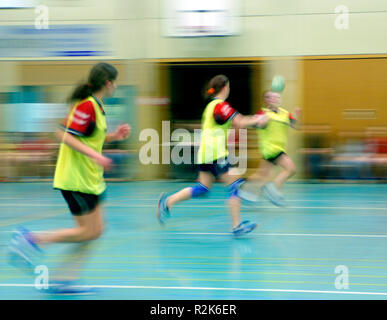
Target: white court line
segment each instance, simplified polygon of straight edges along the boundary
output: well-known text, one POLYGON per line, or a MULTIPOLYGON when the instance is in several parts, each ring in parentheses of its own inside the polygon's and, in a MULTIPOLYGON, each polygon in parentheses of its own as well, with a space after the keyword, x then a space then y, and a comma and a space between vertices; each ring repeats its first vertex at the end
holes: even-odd
MULTIPOLYGON (((258 237, 261 236, 287 236, 320 237, 354 237, 375 238, 387 238, 387 235, 375 235, 353 234, 306 234, 278 233, 252 233, 248 235, 250 235, 258 237)), ((166 234, 171 235, 172 234, 181 235, 230 235, 230 233, 208 233, 178 232, 172 233, 174 232, 169 232, 166 234)))
MULTIPOLYGON (((103 285, 92 285, 88 286, 86 285, 84 286, 76 286, 79 287, 102 288, 121 289, 149 289, 172 290, 196 290, 219 291, 234 291, 257 292, 277 292, 300 293, 311 293, 334 294, 339 294, 362 295, 378 295, 387 296, 387 293, 383 292, 366 292, 344 291, 335 291, 313 290, 304 290, 282 289, 270 289, 248 288, 232 288, 210 287, 172 287, 150 286, 131 286, 103 285)), ((35 284, 0 284, 0 287, 35 287, 35 284)))
MULTIPOLYGON (((369 238, 387 238, 387 235, 379 234, 374 235, 360 234, 313 234, 291 233, 250 233, 249 236, 253 236, 257 237, 264 236, 285 236, 289 237, 293 236, 308 237, 336 237, 369 238)), ((165 235, 223 235, 230 236, 231 232, 227 233, 193 232, 166 232, 165 235)), ((8 230, 2 230, 0 233, 11 233, 14 231, 8 230)), ((127 232, 127 234, 144 233, 140 231, 138 232, 127 232)), ((51 233, 47 231, 41 233, 51 233)))
MULTIPOLYGON (((250 233, 249 236, 259 237, 262 236, 285 236, 290 237, 294 236, 307 237, 340 237, 361 238, 387 238, 387 235, 377 234, 378 235, 355 234, 312 234, 290 233, 250 233)), ((193 232, 167 232, 163 234, 170 235, 201 235, 230 236, 231 232, 227 233, 193 232)), ((14 231, 8 230, 2 230, 0 233, 11 233, 14 231)), ((139 231, 137 232, 126 232, 127 234, 144 233, 148 233, 139 231)), ((51 233, 47 231, 41 233, 51 233)))
MULTIPOLYGON (((387 204, 387 200, 365 200, 367 199, 356 201, 349 199, 344 200, 342 199, 304 199, 286 199, 286 202, 327 202, 325 203, 335 202, 333 203, 342 202, 359 203, 361 204, 366 203, 383 203, 387 204)), ((113 202, 136 201, 153 201, 157 202, 158 198, 136 198, 130 197, 132 198, 128 198, 122 199, 123 198, 113 199, 108 199, 107 202, 113 202)), ((0 198, 1 201, 11 200, 30 201, 36 202, 45 201, 51 201, 56 200, 56 198, 48 199, 39 199, 33 198, 35 199, 15 198, 0 198)), ((227 198, 211 198, 209 199, 203 199, 203 201, 216 201, 223 202, 227 201, 227 198)), ((267 200, 259 200, 263 202, 267 200)), ((5 205, 4 203, 0 205, 5 205)))
MULTIPOLYGON (((387 205, 387 200, 368 200, 364 199, 362 200, 356 201, 352 199, 296 199, 286 199, 286 202, 324 202, 328 203, 333 202, 333 203, 342 202, 348 202, 352 204, 356 204, 357 203, 361 204, 368 203, 386 203, 387 205)), ((127 201, 129 202, 134 201, 134 202, 143 201, 153 201, 157 202, 158 198, 135 198, 129 197, 124 199, 120 198, 116 199, 112 198, 105 201, 108 203, 119 203, 127 201)), ((12 200, 29 201, 37 202, 44 201, 51 201, 58 200, 57 198, 47 199, 40 199, 32 198, 34 199, 18 198, 0 198, 0 200, 12 200)), ((206 201, 223 202, 227 201, 227 198, 211 198, 207 199, 205 198, 201 201, 206 201)), ((8 204, 0 203, 0 206, 17 205, 23 206, 26 204, 20 203, 12 203, 8 204)), ((266 202, 266 199, 260 199, 257 203, 266 202)), ((350 208, 356 208, 355 206, 350 208)), ((55 205, 55 202, 52 204, 55 205)), ((319 208, 322 206, 318 206, 319 208)), ((131 206, 130 204, 127 205, 131 206)))
MULTIPOLYGON (((347 210, 345 209, 352 210, 383 210, 387 211, 387 207, 380 208, 378 207, 343 207, 333 206, 329 207, 325 206, 290 206, 281 208, 285 209, 330 209, 347 210)), ((177 207, 182 208, 224 208, 228 206, 224 205, 177 205, 177 207)), ((146 205, 136 204, 130 205, 132 204, 118 205, 111 205, 107 204, 107 207, 154 207, 157 205, 146 205)), ((252 209, 256 208, 259 209, 274 208, 276 207, 272 205, 264 206, 246 205, 246 208, 252 208, 252 209)))
MULTIPOLYGON (((364 200, 355 201, 351 199, 344 199, 346 200, 340 199, 286 199, 286 202, 335 202, 339 202, 362 203, 386 203, 387 205, 387 200, 368 200, 364 199, 364 200)), ((156 201, 159 199, 157 198, 129 198, 129 197, 125 199, 121 199, 113 200, 115 199, 111 199, 109 200, 113 202, 134 201, 156 201)), ((212 198, 206 199, 204 198, 201 200, 206 201, 225 201, 229 200, 225 197, 226 198, 212 198)), ((265 201, 267 201, 263 199, 258 202, 265 201)))
MULTIPOLYGON (((329 207, 325 206, 290 206, 286 207, 283 207, 283 209, 328 209, 343 210, 382 210, 387 211, 387 207, 382 208, 376 207, 343 207, 333 206, 329 207)), ((11 204, 0 203, 0 207, 61 207, 65 208, 66 207, 64 203, 58 204, 44 204, 40 203, 36 204, 28 203, 30 204, 22 203, 9 203, 11 204)), ((157 204, 121 204, 123 205, 105 203, 105 207, 116 208, 145 207, 151 207, 155 208, 157 204)), ((179 208, 225 208, 225 205, 178 205, 179 208)), ((246 208, 266 209, 271 208, 276 208, 272 205, 264 206, 246 205, 246 208)))

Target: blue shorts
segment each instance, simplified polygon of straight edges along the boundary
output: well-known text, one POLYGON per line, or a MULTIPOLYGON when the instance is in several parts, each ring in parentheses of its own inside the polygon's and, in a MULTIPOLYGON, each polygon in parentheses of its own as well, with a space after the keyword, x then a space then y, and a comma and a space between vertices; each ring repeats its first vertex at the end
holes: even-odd
POLYGON ((199 171, 208 172, 212 173, 215 177, 217 177, 223 174, 228 172, 230 170, 231 166, 227 158, 226 156, 226 158, 222 158, 218 159, 211 163, 201 164, 199 164, 199 171))

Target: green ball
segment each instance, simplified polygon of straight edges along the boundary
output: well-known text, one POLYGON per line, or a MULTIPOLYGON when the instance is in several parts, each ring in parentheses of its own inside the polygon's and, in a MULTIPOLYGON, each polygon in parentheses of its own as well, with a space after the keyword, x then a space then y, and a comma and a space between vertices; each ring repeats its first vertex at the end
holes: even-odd
POLYGON ((285 81, 282 75, 277 75, 273 77, 272 82, 271 90, 275 92, 282 92, 284 90, 285 86, 285 81))

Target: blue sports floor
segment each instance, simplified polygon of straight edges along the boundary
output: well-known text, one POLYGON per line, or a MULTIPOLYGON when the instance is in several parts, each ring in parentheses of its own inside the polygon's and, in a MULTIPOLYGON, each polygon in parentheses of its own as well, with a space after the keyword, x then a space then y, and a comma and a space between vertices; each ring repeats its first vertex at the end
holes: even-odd
MULTIPOLYGON (((84 268, 83 284, 96 286, 98 294, 93 296, 75 297, 51 297, 34 289, 35 278, 8 265, 6 257, 7 246, 12 230, 21 225, 35 231, 41 231, 73 226, 73 221, 59 192, 52 189, 50 183, 0 183, 0 299, 144 299, 148 300, 257 299, 387 299, 387 184, 308 184, 288 183, 283 190, 289 205, 285 208, 276 208, 265 200, 254 207, 245 205, 242 209, 242 218, 257 222, 259 226, 253 233, 243 238, 235 239, 229 234, 231 223, 229 211, 225 204, 226 192, 222 186, 217 184, 208 198, 190 200, 175 207, 165 227, 160 226, 156 218, 156 202, 161 191, 171 192, 192 184, 177 182, 131 182, 127 183, 109 183, 105 206, 105 218, 107 226, 104 235, 98 240, 93 254, 84 268), (336 288, 335 279, 342 274, 335 273, 337 266, 344 266, 348 272, 348 288, 336 288)), ((50 269, 58 263, 71 245, 53 244, 45 249, 45 263, 50 269)))

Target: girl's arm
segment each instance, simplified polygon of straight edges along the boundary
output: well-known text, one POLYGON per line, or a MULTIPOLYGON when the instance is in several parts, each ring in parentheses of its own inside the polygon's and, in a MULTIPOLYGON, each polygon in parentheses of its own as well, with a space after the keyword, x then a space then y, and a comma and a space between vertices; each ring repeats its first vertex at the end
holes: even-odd
POLYGON ((87 156, 93 160, 98 164, 106 169, 110 169, 112 160, 104 156, 93 149, 89 147, 84 144, 71 134, 67 133, 61 129, 56 130, 56 136, 59 141, 64 143, 74 150, 79 152, 87 156))
POLYGON ((267 123, 269 119, 267 115, 244 116, 240 114, 238 114, 233 118, 232 123, 234 127, 240 129, 238 128, 256 127, 260 128, 266 126, 267 123))
POLYGON ((294 112, 293 122, 292 120, 291 123, 291 127, 295 129, 300 129, 301 123, 301 116, 302 112, 301 108, 297 107, 294 112))
POLYGON ((129 137, 130 136, 131 128, 128 124, 124 124, 119 126, 118 126, 116 130, 114 132, 107 134, 105 139, 105 143, 108 143, 112 141, 118 141, 123 140, 129 137))

